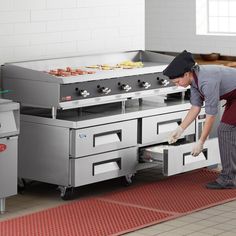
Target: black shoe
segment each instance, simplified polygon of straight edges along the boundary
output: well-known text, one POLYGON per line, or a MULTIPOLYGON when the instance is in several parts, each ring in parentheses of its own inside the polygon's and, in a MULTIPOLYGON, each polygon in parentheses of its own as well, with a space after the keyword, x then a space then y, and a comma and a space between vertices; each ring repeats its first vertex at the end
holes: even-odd
POLYGON ((222 185, 215 181, 213 182, 211 182, 206 184, 206 188, 211 189, 232 189, 236 188, 236 186, 232 184, 222 185))

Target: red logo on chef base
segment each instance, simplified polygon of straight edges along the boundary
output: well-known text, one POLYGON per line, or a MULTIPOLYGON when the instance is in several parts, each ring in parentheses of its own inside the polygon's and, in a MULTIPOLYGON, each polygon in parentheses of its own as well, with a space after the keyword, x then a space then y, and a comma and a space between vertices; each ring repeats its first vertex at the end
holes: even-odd
POLYGON ((72 97, 70 96, 64 96, 66 97, 62 97, 61 100, 64 101, 68 101, 72 100, 72 97))
POLYGON ((4 144, 0 144, 0 152, 2 152, 6 150, 7 146, 4 144))

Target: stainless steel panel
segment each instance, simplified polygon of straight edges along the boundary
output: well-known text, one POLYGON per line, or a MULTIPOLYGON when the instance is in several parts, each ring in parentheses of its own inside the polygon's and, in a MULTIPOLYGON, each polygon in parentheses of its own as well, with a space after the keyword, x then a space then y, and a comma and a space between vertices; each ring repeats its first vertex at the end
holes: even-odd
MULTIPOLYGON (((9 93, 4 94, 4 98, 11 99, 25 105, 26 106, 32 106, 44 108, 52 108, 52 106, 58 107, 59 108, 61 106, 58 106, 59 98, 60 94, 59 93, 60 86, 56 83, 51 83, 43 81, 32 80, 27 80, 16 78, 4 77, 3 82, 3 86, 6 90, 7 89, 14 91, 9 93)), ((31 75, 34 76, 36 75, 31 75)))
POLYGON ((147 151, 146 155, 153 155, 153 159, 157 162, 162 163, 163 173, 164 175, 169 176, 184 172, 193 170, 204 167, 215 165, 220 163, 220 159, 218 143, 218 138, 214 138, 206 141, 204 145, 204 150, 199 156, 195 157, 192 156, 191 153, 194 143, 183 144, 175 146, 169 145, 159 146, 159 151, 154 149, 151 153, 147 151))
POLYGON ((11 101, 12 100, 0 99, 0 137, 14 136, 19 134, 19 104, 11 101))
POLYGON ((176 112, 184 110, 188 110, 191 106, 188 101, 179 101, 163 103, 148 100, 146 102, 145 98, 140 106, 137 100, 127 101, 124 111, 119 104, 106 104, 98 106, 82 109, 80 110, 74 109, 63 111, 58 111, 57 115, 57 119, 51 119, 51 110, 47 112, 43 111, 39 111, 35 114, 34 110, 21 114, 21 120, 26 122, 37 123, 54 126, 64 127, 73 129, 77 129, 94 126, 101 125, 129 120, 134 119, 166 114, 171 110, 172 112, 176 112))
POLYGON ((46 125, 22 121, 21 124, 21 132, 19 138, 19 177, 34 180, 55 184, 67 186, 70 184, 69 173, 69 129, 67 128, 46 125))
POLYGON ((13 195, 17 194, 17 147, 18 137, 14 136, 16 137, 6 138, 1 138, 0 141, 0 198, 4 198, 13 195))
POLYGON ((70 153, 72 157, 78 157, 95 154, 118 149, 134 146, 137 144, 137 120, 131 120, 127 121, 109 124, 82 129, 74 130, 71 131, 70 153))
POLYGON ((102 153, 104 154, 95 155, 87 157, 75 159, 71 159, 71 164, 72 186, 76 187, 84 185, 109 179, 127 175, 127 174, 131 174, 135 173, 135 170, 138 163, 137 158, 137 148, 136 147, 132 148, 129 148, 112 152, 102 153), (98 169, 99 165, 102 167, 98 169))
POLYGON ((15 110, 19 110, 19 104, 15 102, 10 101, 12 100, 5 99, 1 99, 0 97, 0 112, 9 111, 15 110))
POLYGON ((7 134, 7 133, 16 132, 18 131, 16 124, 16 123, 13 111, 4 111, 6 112, 1 112, 0 119, 0 136, 3 136, 7 134))
MULTIPOLYGON (((142 121, 141 144, 142 142, 142 144, 146 143, 157 142, 157 143, 166 142, 168 138, 168 137, 173 131, 181 122, 186 115, 188 111, 183 111, 181 112, 177 112, 161 115, 143 118, 142 121)), ((186 135, 194 134, 195 132, 195 123, 193 122, 185 131, 182 137, 186 135)))

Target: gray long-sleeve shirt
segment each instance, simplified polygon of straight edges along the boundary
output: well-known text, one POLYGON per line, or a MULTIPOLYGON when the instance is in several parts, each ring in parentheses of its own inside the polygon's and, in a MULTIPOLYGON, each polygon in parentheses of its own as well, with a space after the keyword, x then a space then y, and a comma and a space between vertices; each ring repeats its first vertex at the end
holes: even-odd
POLYGON ((200 65, 200 69, 197 73, 198 83, 198 89, 195 81, 192 82, 191 87, 191 94, 190 103, 195 106, 203 106, 203 101, 201 97, 201 93, 204 97, 205 103, 205 108, 206 114, 212 115, 216 115, 218 111, 218 105, 220 100, 220 96, 221 96, 236 89, 236 69, 224 66, 212 65, 200 65))

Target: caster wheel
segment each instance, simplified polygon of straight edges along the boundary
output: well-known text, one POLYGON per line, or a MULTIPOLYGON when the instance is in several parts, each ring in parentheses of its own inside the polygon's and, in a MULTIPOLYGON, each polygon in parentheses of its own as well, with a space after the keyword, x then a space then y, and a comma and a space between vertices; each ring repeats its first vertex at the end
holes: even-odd
POLYGON ((132 180, 133 174, 131 174, 121 177, 121 182, 123 186, 130 186, 132 184, 132 180))
POLYGON ((67 187, 59 186, 59 190, 61 191, 60 197, 61 195, 61 199, 66 201, 67 200, 72 200, 73 198, 74 188, 72 187, 67 187))

